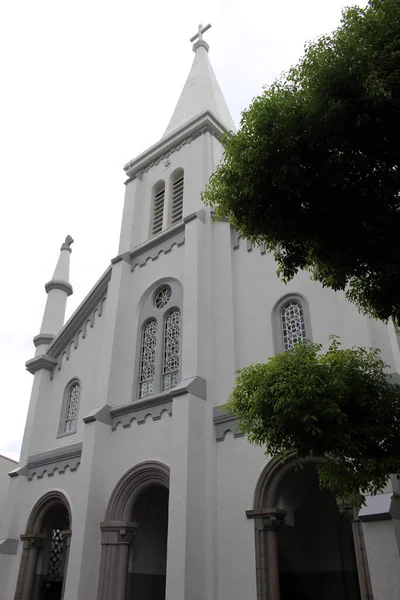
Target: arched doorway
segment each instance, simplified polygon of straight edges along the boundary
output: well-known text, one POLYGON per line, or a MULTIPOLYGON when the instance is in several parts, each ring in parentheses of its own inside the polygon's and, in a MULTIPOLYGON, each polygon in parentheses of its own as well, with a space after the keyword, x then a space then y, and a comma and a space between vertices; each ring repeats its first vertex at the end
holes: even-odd
POLYGON ((155 486, 147 489, 141 493, 135 504, 133 515, 133 519, 138 525, 137 535, 134 537, 130 552, 128 571, 127 593, 126 600, 165 600, 167 545, 168 519, 168 489, 160 486, 155 486))
POLYGON ((247 511, 248 518, 254 519, 255 530, 257 591, 259 600, 286 600, 294 598, 301 600, 368 600, 371 596, 367 564, 360 543, 354 546, 353 533, 359 537, 362 533, 357 523, 340 512, 333 494, 319 489, 316 466, 325 459, 310 457, 302 460, 293 453, 284 463, 275 459, 265 467, 256 486, 253 509, 247 511), (294 469, 301 462, 302 468, 294 469))
POLYGON ((15 600, 62 600, 68 563, 71 532, 71 513, 68 501, 61 492, 54 491, 46 494, 38 502, 32 511, 27 524, 26 533, 21 535, 23 546, 21 561, 15 596, 15 600))
POLYGON ((285 475, 278 487, 278 498, 277 505, 286 511, 285 519, 277 533, 277 543, 280 585, 280 600, 290 600, 294 597, 299 600, 360 600, 359 588, 353 540, 351 520, 340 513, 333 493, 319 488, 316 464, 307 464, 302 469, 292 470, 285 475))
POLYGON ((168 517, 169 468, 161 463, 148 461, 137 465, 128 471, 119 481, 112 494, 107 508, 105 521, 101 523, 102 537, 102 547, 97 600, 104 600, 165 600, 166 552, 168 517))

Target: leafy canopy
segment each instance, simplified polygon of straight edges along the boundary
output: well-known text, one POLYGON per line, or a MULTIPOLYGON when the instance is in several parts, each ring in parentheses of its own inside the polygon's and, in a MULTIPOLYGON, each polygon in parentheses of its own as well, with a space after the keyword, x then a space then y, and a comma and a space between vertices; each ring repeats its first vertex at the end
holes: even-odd
POLYGON ((253 364, 240 371, 226 409, 235 412, 240 427, 251 443, 262 446, 270 456, 283 458, 294 451, 301 457, 311 455, 328 458, 326 462, 318 466, 320 485, 335 492, 342 498, 357 498, 362 503, 366 494, 374 494, 383 489, 391 473, 400 472, 400 386, 391 383, 384 371, 386 366, 379 356, 379 350, 359 347, 341 350, 337 337, 333 336, 327 353, 321 353, 322 345, 313 343, 297 344, 293 349, 270 358, 266 364, 253 364))
POLYGON ((287 282, 301 269, 308 269, 314 279, 335 290, 345 290, 348 297, 362 312, 383 320, 393 317, 400 324, 400 150, 400 0, 371 0, 366 8, 353 7, 343 10, 341 25, 336 31, 309 44, 299 63, 256 98, 242 116, 240 131, 225 137, 226 151, 204 194, 204 201, 215 208, 216 217, 228 218, 241 235, 255 242, 266 241, 267 248, 275 254, 279 275, 287 282))

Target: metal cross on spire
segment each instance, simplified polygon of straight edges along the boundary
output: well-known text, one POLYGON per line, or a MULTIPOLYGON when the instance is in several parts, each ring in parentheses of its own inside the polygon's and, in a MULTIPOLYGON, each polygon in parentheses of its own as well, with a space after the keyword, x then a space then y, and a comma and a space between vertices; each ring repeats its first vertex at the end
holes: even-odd
POLYGON ((207 25, 203 27, 201 23, 199 26, 198 24, 198 31, 191 39, 190 37, 190 42, 194 42, 197 38, 199 41, 203 41, 203 33, 204 33, 209 29, 211 28, 211 24, 207 24, 207 25))

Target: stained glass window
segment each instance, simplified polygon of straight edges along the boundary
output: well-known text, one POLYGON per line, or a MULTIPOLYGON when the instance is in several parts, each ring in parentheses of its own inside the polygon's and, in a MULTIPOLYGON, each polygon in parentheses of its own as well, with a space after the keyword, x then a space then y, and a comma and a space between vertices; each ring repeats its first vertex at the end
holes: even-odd
POLYGON ((157 322, 154 320, 148 322, 143 331, 142 342, 139 388, 139 399, 154 394, 155 365, 157 336, 157 322))
POLYGON ((282 307, 281 314, 281 321, 284 350, 288 350, 294 347, 294 345, 305 340, 306 335, 305 328, 304 312, 300 303, 294 300, 291 300, 282 307))
POLYGON ((163 390, 167 390, 176 386, 179 380, 180 354, 180 310, 175 309, 169 313, 165 321, 164 334, 163 359, 163 373, 162 384, 163 390))
POLYGON ((70 386, 68 393, 66 416, 64 427, 64 432, 72 432, 76 430, 78 413, 79 406, 80 392, 80 385, 77 381, 70 386))
POLYGON ((59 528, 53 528, 51 536, 51 545, 48 571, 47 575, 49 579, 57 581, 61 579, 62 575, 61 570, 62 561, 63 545, 64 547, 63 537, 59 528))
POLYGON ((168 303, 171 297, 171 288, 168 286, 163 286, 157 293, 155 297, 155 305, 157 309, 161 309, 165 307, 168 303))

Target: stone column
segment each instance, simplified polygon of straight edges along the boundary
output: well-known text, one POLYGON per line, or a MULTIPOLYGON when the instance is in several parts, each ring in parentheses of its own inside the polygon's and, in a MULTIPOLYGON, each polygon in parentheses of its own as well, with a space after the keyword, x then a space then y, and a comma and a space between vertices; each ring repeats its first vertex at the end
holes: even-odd
POLYGON ((256 556, 256 574, 257 580, 258 600, 280 600, 279 571, 279 567, 277 541, 277 532, 280 526, 284 523, 286 511, 277 508, 267 509, 246 510, 247 518, 255 518, 256 556))
POLYGON ((64 595, 66 581, 67 575, 69 557, 70 549, 71 537, 72 531, 69 529, 61 531, 64 541, 64 566, 63 579, 61 599, 63 599, 64 595))
POLYGON ((345 518, 351 520, 354 547, 360 593, 361 600, 373 600, 373 596, 367 558, 363 532, 361 523, 358 517, 358 512, 349 504, 347 504, 343 501, 338 501, 339 513, 345 518))
POLYGON ((43 547, 47 539, 47 536, 38 534, 22 534, 20 537, 23 542, 23 546, 19 573, 14 600, 30 600, 32 594, 36 570, 39 550, 43 547))
POLYGON ((360 591, 361 600, 373 600, 372 589, 365 544, 361 521, 357 518, 352 520, 352 526, 354 545, 360 591))
POLYGON ((97 600, 125 600, 129 555, 129 549, 138 528, 138 524, 133 522, 117 521, 108 521, 101 523, 102 539, 102 549, 100 569, 99 586, 97 600))

